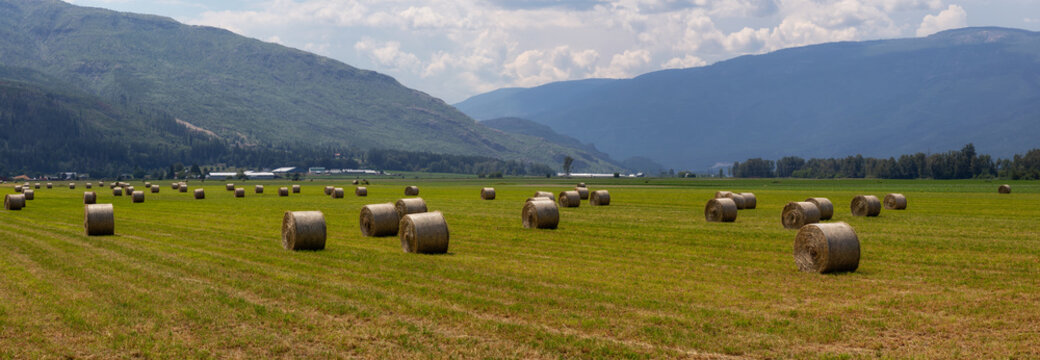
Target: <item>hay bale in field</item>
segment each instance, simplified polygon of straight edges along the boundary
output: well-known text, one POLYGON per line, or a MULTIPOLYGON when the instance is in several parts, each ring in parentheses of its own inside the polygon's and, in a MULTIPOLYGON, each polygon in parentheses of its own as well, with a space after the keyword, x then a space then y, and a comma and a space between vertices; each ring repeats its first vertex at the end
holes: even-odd
POLYGON ((361 232, 365 236, 377 237, 386 236, 393 236, 398 234, 400 218, 394 203, 385 203, 383 204, 373 204, 365 205, 361 210, 359 219, 361 232))
POLYGON ((738 210, 735 202, 730 198, 721 197, 709 200, 705 208, 705 217, 707 222, 734 222, 737 216, 737 212, 738 210))
POLYGON ((144 182, 146 183, 144 184, 145 188, 150 188, 152 184, 153 183, 148 182, 144 182))
POLYGON ((84 192, 83 198, 83 202, 85 205, 94 204, 96 203, 97 196, 95 192, 91 191, 87 191, 89 192, 84 192))
POLYGON ((98 183, 98 187, 104 187, 105 185, 106 184, 102 181, 99 181, 98 183))
POLYGON ((182 184, 177 188, 179 192, 183 193, 187 193, 188 191, 188 187, 185 185, 182 184))
POLYGON ((716 198, 728 198, 733 200, 736 205, 738 210, 742 210, 745 209, 745 201, 742 195, 728 191, 717 191, 716 194, 716 198))
POLYGON ((832 202, 828 198, 820 197, 813 197, 805 200, 806 202, 810 202, 817 206, 819 210, 820 214, 820 221, 829 220, 833 217, 834 209, 832 202))
POLYGON ((580 186, 575 188, 575 191, 577 191, 579 195, 580 200, 588 200, 590 195, 590 193, 587 187, 580 187, 580 186))
POLYGON ((25 207, 26 203, 25 194, 6 194, 4 200, 4 210, 15 211, 20 210, 25 207))
POLYGON ((296 194, 300 193, 301 189, 301 186, 299 185, 292 185, 292 193, 296 194))
POLYGON ((366 197, 367 195, 367 187, 362 187, 358 186, 360 187, 356 187, 355 191, 355 195, 358 197, 366 197))
POLYGON ((74 183, 69 183, 68 185, 69 189, 74 189, 76 188, 76 184, 74 183))
POLYGON ((41 184, 39 183, 35 183, 34 185, 34 189, 39 189, 41 188, 41 184))
POLYGON ((114 209, 112 204, 89 204, 85 206, 85 219, 84 224, 86 235, 89 236, 114 235, 114 209))
MULTIPOLYGON (((85 188, 88 189, 92 189, 93 185, 93 184, 88 182, 88 183, 85 184, 85 188)), ((38 186, 37 188, 39 188, 38 186)))
POLYGON ((282 240, 283 248, 290 250, 321 250, 325 248, 326 236, 326 226, 323 213, 319 211, 298 211, 296 212, 286 211, 283 217, 282 230, 282 240))
POLYGON ((205 194, 204 189, 200 188, 194 190, 194 198, 197 200, 205 199, 205 194))
POLYGON ((337 187, 332 191, 331 196, 334 199, 340 199, 344 197, 344 190, 343 188, 339 188, 337 187))
POLYGON ((406 214, 423 213, 428 211, 425 201, 421 198, 406 198, 404 199, 399 199, 395 204, 395 208, 398 214, 399 218, 403 218, 406 214))
POLYGON ((263 194, 264 190, 264 186, 262 185, 256 185, 254 188, 254 192, 257 194, 263 194))
POLYGON ((172 183, 171 184, 171 188, 174 190, 178 190, 180 186, 180 184, 176 182, 172 183))
POLYGON ((356 179, 352 181, 352 184, 355 185, 359 185, 360 182, 358 182, 360 181, 356 179))
POLYGON ((399 234, 403 251, 410 253, 431 254, 442 254, 447 252, 449 243, 449 230, 442 213, 438 211, 432 212, 410 214, 401 219, 400 224, 399 234))
POLYGON ((416 186, 407 186, 404 191, 405 196, 418 196, 419 194, 419 188, 416 186))
POLYGON ((155 184, 151 185, 150 189, 152 193, 159 193, 160 191, 160 186, 155 184))
POLYGON ((560 207, 579 207, 581 202, 581 198, 579 192, 572 190, 570 191, 564 191, 559 194, 559 203, 560 207))
POLYGON ((885 196, 883 201, 885 209, 896 210, 905 210, 907 207, 907 201, 906 197, 902 194, 896 193, 890 193, 885 196))
POLYGON ((553 201, 555 201, 556 200, 554 195, 550 192, 542 191, 536 191, 536 192, 533 197, 536 198, 547 198, 553 201))
POLYGON ((281 197, 285 197, 289 196, 289 188, 287 187, 280 187, 278 190, 278 195, 281 197))
POLYGON ((998 186, 998 193, 1003 194, 1009 194, 1011 193, 1011 189, 1010 185, 1006 184, 1005 184, 998 186))
POLYGON ((52 189, 53 187, 53 183, 47 183, 46 186, 47 189, 52 189))
POLYGON ((590 205, 595 206, 605 206, 609 205, 611 200, 609 192, 606 190, 596 190, 590 194, 590 205))
POLYGON ((237 198, 243 198, 245 197, 245 193, 244 188, 235 188, 234 193, 234 197, 237 198))
POLYGON ((582 182, 580 182, 575 186, 578 187, 585 188, 587 187, 586 183, 582 182))
POLYGON ((144 192, 142 191, 132 191, 131 193, 132 203, 143 203, 145 199, 144 192))
POLYGON ((522 209, 522 223, 524 228, 551 229, 557 229, 559 221, 559 211, 555 202, 543 197, 528 199, 522 209))
POLYGON ((123 189, 120 187, 114 187, 112 190, 113 197, 114 196, 122 196, 123 194, 123 189))
POLYGON ((830 273, 835 272, 851 272, 857 270, 860 257, 860 247, 857 235, 851 226, 843 222, 823 224, 810 224, 802 227, 796 236, 794 244, 794 255, 795 261, 800 270, 804 272, 830 273))
POLYGON ((484 200, 494 200, 496 197, 496 192, 494 188, 489 187, 485 187, 481 189, 480 197, 484 200))
POLYGON ((130 195, 131 194, 135 191, 135 188, 132 186, 128 186, 124 187, 126 194, 130 195))
POLYGON ((851 203, 851 211, 854 216, 863 216, 874 217, 880 214, 882 207, 880 200, 876 196, 870 195, 859 195, 854 198, 851 203))
POLYGON ((820 222, 820 210, 813 202, 790 202, 783 208, 781 218, 783 226, 788 229, 798 229, 807 224, 820 222))
POLYGON ((23 190, 23 195, 24 195, 26 200, 34 200, 34 190, 30 189, 25 189, 27 190, 23 190))
POLYGON ((333 192, 335 188, 332 186, 325 186, 324 191, 324 192, 327 196, 332 195, 333 192))
POLYGON ((227 183, 225 186, 226 190, 229 191, 234 191, 235 189, 235 184, 231 183, 227 183))
POLYGON ((24 190, 23 185, 17 185, 14 187, 14 191, 17 193, 23 193, 24 190))
POLYGON ((717 191, 715 194, 715 198, 729 198, 729 194, 730 195, 733 193, 729 191, 717 191))
POLYGON ((739 194, 743 197, 744 203, 744 209, 755 209, 757 206, 757 197, 752 193, 741 193, 739 194))

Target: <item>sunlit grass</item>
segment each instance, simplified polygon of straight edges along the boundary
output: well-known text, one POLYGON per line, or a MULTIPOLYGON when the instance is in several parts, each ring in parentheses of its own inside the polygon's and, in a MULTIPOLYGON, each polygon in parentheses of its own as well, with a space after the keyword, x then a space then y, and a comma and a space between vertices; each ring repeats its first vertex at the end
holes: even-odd
POLYGON ((524 200, 537 189, 557 192, 571 188, 575 180, 533 179, 377 180, 366 198, 352 197, 348 182, 346 199, 330 199, 321 192, 324 182, 303 182, 303 193, 280 199, 276 193, 278 182, 263 182, 270 191, 257 196, 248 182, 246 199, 236 199, 218 181, 205 184, 207 200, 194 200, 189 193, 174 193, 164 181, 161 194, 147 194, 143 205, 98 188, 99 202, 116 204, 116 237, 84 237, 81 189, 41 189, 25 210, 0 213, 0 357, 168 357, 314 358, 335 357, 398 358, 635 358, 737 356, 768 358, 918 357, 923 358, 1029 358, 1040 356, 1040 183, 1012 182, 1014 194, 998 195, 995 182, 971 181, 603 179, 588 181, 591 188, 611 190, 612 203, 606 207, 562 208, 559 230, 523 230, 519 213, 524 200), (835 220, 849 222, 858 232, 863 251, 858 272, 826 276, 798 273, 791 254, 795 231, 782 229, 779 214, 785 202, 825 196, 835 203, 835 220), (403 198, 403 185, 415 183, 430 209, 444 212, 451 232, 450 254, 434 256, 404 254, 397 238, 364 238, 357 227, 361 206, 403 198), (323 210, 330 236, 323 252, 291 252, 280 249, 280 221, 285 210, 323 210), (735 224, 705 223, 702 208, 716 190, 752 191, 758 196, 758 209, 741 211, 735 224), (881 195, 901 191, 909 200, 908 211, 884 211, 878 218, 853 218, 847 206, 853 196, 863 193, 881 195), (496 186, 497 200, 479 200, 482 186, 496 186))

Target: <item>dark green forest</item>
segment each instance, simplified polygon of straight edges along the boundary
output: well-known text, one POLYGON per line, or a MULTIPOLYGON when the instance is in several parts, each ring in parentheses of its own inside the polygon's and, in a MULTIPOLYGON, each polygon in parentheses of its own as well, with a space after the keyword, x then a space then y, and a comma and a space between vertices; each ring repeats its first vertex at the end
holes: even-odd
POLYGON ((978 154, 973 144, 968 144, 959 151, 931 154, 919 153, 884 159, 865 157, 859 155, 842 158, 815 158, 807 160, 799 157, 784 157, 776 161, 757 158, 735 163, 732 168, 733 177, 750 178, 792 177, 797 178, 869 178, 892 179, 947 179, 1002 178, 1016 180, 1040 180, 1040 149, 1029 150, 1025 155, 1015 155, 1009 159, 994 159, 989 155, 978 154))

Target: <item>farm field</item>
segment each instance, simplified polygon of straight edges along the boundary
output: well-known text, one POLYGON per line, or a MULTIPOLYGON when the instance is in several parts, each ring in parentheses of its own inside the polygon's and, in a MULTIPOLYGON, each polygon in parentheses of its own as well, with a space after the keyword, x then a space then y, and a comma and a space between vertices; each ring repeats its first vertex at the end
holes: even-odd
MULTIPOLYGON (((0 212, 0 358, 682 358, 705 359, 776 358, 1040 358, 1040 182, 844 180, 508 179, 375 180, 368 188, 368 197, 355 197, 350 182, 301 181, 302 193, 278 198, 276 189, 289 181, 234 182, 247 190, 245 198, 235 199, 221 181, 189 182, 189 188, 205 187, 205 201, 171 189, 169 180, 139 205, 95 186, 99 203, 115 203, 116 236, 86 237, 83 228, 82 182, 75 188, 38 189, 25 210, 0 212), (812 197, 829 197, 836 207, 833 221, 847 221, 858 233, 862 254, 857 272, 825 275, 798 272, 791 253, 796 230, 784 230, 779 217, 784 204, 812 197), (406 185, 418 185, 430 211, 443 211, 451 233, 448 255, 404 254, 397 237, 367 238, 360 235, 358 216, 362 205, 397 201, 406 185), (560 227, 555 230, 522 229, 520 215, 524 200, 537 191, 569 191, 578 180, 611 192, 610 206, 560 208, 560 227), (284 211, 321 210, 325 216, 329 236, 324 251, 289 252, 281 248, 280 227, 284 211), (703 207, 718 189, 756 193, 758 209, 740 211, 735 223, 705 223, 703 207), (904 211, 883 210, 877 218, 851 217, 848 203, 857 194, 883 195, 903 192, 910 206, 904 211), (330 199, 321 189, 330 184, 346 189, 345 199, 330 199), (485 201, 478 196, 482 186, 495 186, 498 199, 485 201), (1012 184, 1011 195, 996 194, 1000 183, 1012 184), (255 183, 267 186, 263 195, 252 193, 255 183)), ((0 193, 13 193, 12 184, 5 184, 0 193)))

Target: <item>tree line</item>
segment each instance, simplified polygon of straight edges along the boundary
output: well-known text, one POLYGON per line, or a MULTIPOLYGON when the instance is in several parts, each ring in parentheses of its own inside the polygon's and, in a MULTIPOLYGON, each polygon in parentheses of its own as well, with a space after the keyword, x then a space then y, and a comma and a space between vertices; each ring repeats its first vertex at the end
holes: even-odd
POLYGON ((994 159, 989 155, 978 154, 973 144, 969 143, 960 150, 934 154, 919 153, 887 158, 875 158, 859 155, 842 158, 814 158, 807 160, 794 156, 784 157, 775 161, 756 158, 734 163, 731 172, 734 177, 753 178, 790 177, 797 178, 858 178, 905 179, 917 179, 921 178, 942 179, 998 178, 1034 180, 1040 179, 1040 149, 1029 150, 1025 155, 1016 154, 1010 159, 994 159))

